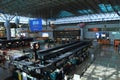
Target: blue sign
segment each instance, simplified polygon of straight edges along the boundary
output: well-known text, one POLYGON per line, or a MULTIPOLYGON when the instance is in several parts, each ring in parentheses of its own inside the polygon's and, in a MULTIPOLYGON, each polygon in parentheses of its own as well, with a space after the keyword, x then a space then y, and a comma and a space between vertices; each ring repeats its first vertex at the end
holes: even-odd
POLYGON ((42 19, 39 19, 35 20, 31 20, 30 19, 29 24, 30 28, 29 26, 31 32, 41 31, 42 29, 42 19))

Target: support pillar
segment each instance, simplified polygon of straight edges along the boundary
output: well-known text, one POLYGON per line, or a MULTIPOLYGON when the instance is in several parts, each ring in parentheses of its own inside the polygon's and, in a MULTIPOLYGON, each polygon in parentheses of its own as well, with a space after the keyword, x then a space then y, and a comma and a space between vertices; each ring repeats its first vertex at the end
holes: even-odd
POLYGON ((4 25, 6 29, 6 34, 7 40, 11 40, 11 35, 10 24, 9 20, 6 20, 4 24, 4 25))
POLYGON ((48 21, 46 17, 46 31, 48 26, 48 21))
POLYGON ((80 40, 83 40, 84 39, 84 35, 83 28, 80 28, 81 36, 80 35, 80 40))
POLYGON ((15 29, 15 36, 17 36, 17 30, 19 26, 19 18, 17 16, 15 19, 16 28, 15 29))

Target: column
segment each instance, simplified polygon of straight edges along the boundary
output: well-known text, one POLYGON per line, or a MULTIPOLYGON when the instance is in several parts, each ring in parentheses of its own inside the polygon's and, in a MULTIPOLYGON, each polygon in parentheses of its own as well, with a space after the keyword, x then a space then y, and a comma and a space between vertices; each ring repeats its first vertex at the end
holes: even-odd
POLYGON ((19 26, 19 19, 16 15, 15 22, 16 26, 15 31, 15 36, 17 36, 17 30, 19 26))
POLYGON ((83 35, 84 31, 83 33, 83 28, 80 28, 81 36, 80 35, 80 40, 83 40, 84 38, 84 33, 83 35))
POLYGON ((6 29, 6 34, 7 40, 11 40, 11 34, 10 25, 10 21, 8 20, 7 19, 4 23, 4 25, 6 29))

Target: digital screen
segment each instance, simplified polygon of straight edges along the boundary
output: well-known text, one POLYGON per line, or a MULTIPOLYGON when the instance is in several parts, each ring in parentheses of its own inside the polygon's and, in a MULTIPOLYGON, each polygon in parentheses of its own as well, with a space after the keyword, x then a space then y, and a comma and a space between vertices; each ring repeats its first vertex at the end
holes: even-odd
POLYGON ((97 32, 96 34, 96 38, 99 39, 104 39, 102 38, 107 39, 109 37, 109 33, 101 32, 97 32))
POLYGON ((101 37, 106 37, 106 34, 101 34, 101 37))
POLYGON ((96 33, 96 37, 97 39, 100 38, 100 34, 98 33, 96 33))
POLYGON ((42 37, 49 37, 49 34, 47 33, 42 33, 42 37))
POLYGON ((31 32, 41 31, 42 29, 42 19, 38 19, 34 20, 30 20, 29 23, 29 27, 31 32))

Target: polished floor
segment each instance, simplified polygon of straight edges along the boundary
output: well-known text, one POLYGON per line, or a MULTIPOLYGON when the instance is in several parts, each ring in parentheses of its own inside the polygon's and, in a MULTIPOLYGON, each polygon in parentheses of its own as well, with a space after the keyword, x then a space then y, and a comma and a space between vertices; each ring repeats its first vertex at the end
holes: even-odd
POLYGON ((81 76, 81 80, 120 80, 120 54, 117 50, 117 48, 116 50, 113 46, 109 46, 105 45, 107 46, 103 45, 105 46, 101 45, 103 46, 99 46, 96 50, 95 52, 96 56, 95 60, 93 62, 90 66, 86 71, 82 77, 81 76))
MULTIPOLYGON (((81 78, 79 79, 84 80, 120 80, 120 55, 116 49, 112 46, 104 45, 99 45, 96 43, 95 42, 93 46, 90 50, 90 54, 95 54, 92 56, 80 65, 78 67, 77 66, 75 70, 74 68, 72 72, 73 73, 80 75, 81 78), (95 59, 92 58, 94 57, 95 59)), ((0 80, 13 80, 7 77, 10 77, 12 73, 10 71, 9 67, 5 66, 5 67, 4 66, 0 67, 0 80)))

